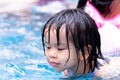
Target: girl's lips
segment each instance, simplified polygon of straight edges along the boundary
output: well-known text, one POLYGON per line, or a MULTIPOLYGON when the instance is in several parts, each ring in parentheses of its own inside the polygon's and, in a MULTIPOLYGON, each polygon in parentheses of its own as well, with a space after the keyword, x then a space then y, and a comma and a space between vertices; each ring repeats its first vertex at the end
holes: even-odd
POLYGON ((54 67, 56 67, 60 64, 55 62, 54 62, 50 62, 50 65, 54 67))

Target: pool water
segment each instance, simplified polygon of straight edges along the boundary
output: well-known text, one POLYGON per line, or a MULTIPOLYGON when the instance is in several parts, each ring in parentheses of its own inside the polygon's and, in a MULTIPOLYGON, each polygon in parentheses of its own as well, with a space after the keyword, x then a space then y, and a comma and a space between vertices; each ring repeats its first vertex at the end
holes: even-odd
POLYGON ((52 74, 56 75, 53 77, 58 77, 58 73, 54 73, 56 72, 47 64, 43 51, 41 41, 41 29, 45 21, 49 16, 48 14, 38 13, 40 14, 34 13, 29 13, 29 15, 25 16, 21 15, 18 13, 10 14, 12 13, 0 13, 0 80, 44 80, 51 76, 52 74))
MULTIPOLYGON (((49 18, 51 15, 46 13, 40 12, 30 11, 32 12, 25 13, 23 14, 18 12, 14 13, 0 13, 0 80, 49 80, 47 79, 52 80, 91 80, 91 77, 84 77, 86 76, 80 77, 68 78, 64 78, 61 73, 56 72, 47 62, 45 58, 41 41, 41 30, 44 24, 49 18)), ((92 80, 103 80, 100 78, 92 78, 92 80)))

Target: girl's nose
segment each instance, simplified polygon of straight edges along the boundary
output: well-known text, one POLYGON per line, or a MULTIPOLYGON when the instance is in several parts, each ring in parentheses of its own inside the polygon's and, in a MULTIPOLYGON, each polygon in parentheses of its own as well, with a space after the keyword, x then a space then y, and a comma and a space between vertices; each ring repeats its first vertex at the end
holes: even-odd
POLYGON ((58 57, 57 56, 57 49, 53 48, 52 48, 49 53, 49 57, 54 58, 58 57))

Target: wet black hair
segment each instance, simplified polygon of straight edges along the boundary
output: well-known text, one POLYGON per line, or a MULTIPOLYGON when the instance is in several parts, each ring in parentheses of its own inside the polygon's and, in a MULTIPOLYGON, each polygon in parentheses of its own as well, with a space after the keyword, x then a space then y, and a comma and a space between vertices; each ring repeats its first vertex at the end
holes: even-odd
MULTIPOLYGON (((101 14, 106 14, 106 15, 110 13, 110 8, 109 7, 113 0, 90 0, 92 1, 89 0, 90 3, 94 5, 101 14)), ((77 8, 84 8, 88 0, 79 0, 77 6, 77 8)))
MULTIPOLYGON (((44 51, 45 49, 45 34, 47 29, 48 35, 48 39, 49 41, 47 42, 50 42, 50 32, 51 28, 54 28, 56 31, 56 35, 58 46, 59 44, 59 42, 60 30, 63 24, 64 26, 65 24, 66 31, 67 47, 68 45, 69 54, 68 58, 66 62, 67 63, 69 59, 70 55, 69 44, 69 39, 72 42, 75 47, 76 51, 76 55, 78 56, 77 59, 78 57, 78 64, 80 61, 79 62, 79 55, 80 57, 79 51, 83 52, 82 53, 83 59, 84 57, 84 63, 85 61, 84 66, 85 66, 84 68, 84 72, 82 73, 85 73, 86 69, 86 65, 85 52, 84 47, 90 45, 92 46, 92 50, 91 51, 88 59, 89 67, 89 73, 90 71, 93 72, 96 66, 97 68, 98 66, 98 64, 97 59, 99 58, 103 59, 103 58, 100 47, 101 46, 100 35, 98 31, 97 26, 92 18, 86 13, 81 9, 65 9, 67 10, 62 10, 62 11, 56 14, 48 20, 43 28, 42 33, 42 40, 44 51), (94 65, 92 64, 94 61, 94 65)), ((78 68, 79 67, 77 67, 76 72, 78 68)))

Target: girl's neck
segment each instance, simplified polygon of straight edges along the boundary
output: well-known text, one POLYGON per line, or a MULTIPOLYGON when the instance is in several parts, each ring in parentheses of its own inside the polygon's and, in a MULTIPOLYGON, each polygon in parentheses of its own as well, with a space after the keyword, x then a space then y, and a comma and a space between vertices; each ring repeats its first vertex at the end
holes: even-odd
POLYGON ((113 1, 110 6, 110 13, 106 15, 103 14, 103 15, 106 19, 113 18, 120 14, 120 0, 113 0, 113 1))
POLYGON ((87 62, 86 67, 86 69, 84 74, 83 74, 84 70, 84 64, 80 64, 77 70, 77 72, 76 69, 77 68, 71 69, 70 68, 70 73, 71 71, 73 75, 79 76, 82 75, 90 73, 92 71, 89 71, 89 64, 87 62), (74 74, 75 70, 76 72, 75 74, 74 74))

